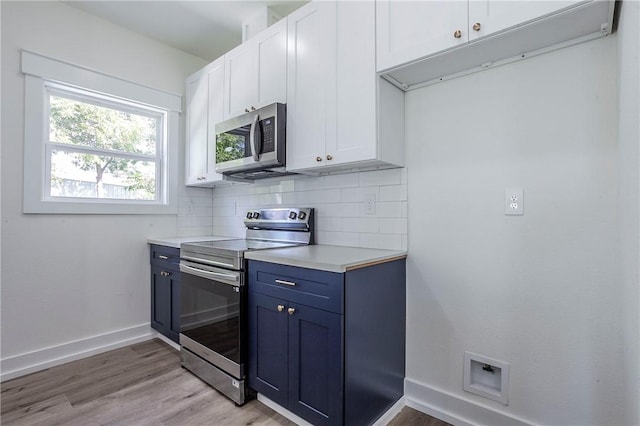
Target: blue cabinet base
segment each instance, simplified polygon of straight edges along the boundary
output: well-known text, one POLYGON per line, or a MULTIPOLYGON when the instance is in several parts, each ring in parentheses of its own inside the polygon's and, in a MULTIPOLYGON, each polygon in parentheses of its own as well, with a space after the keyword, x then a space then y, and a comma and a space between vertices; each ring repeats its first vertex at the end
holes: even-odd
POLYGON ((405 260, 401 259, 350 271, 340 274, 254 261, 249 261, 249 385, 276 403, 315 425, 343 425, 356 426, 372 424, 403 396, 405 367, 406 289, 405 260), (276 280, 296 283, 295 287, 279 285, 276 280))

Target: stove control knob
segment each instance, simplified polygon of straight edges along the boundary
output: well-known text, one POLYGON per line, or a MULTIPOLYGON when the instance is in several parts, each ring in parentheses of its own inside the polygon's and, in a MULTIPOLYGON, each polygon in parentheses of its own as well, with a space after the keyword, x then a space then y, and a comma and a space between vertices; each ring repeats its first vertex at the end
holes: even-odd
POLYGON ((253 217, 253 212, 247 212, 246 217, 248 219, 252 219, 253 217))
POLYGON ((295 220, 297 216, 296 212, 292 211, 289 214, 289 219, 294 220, 295 220))
POLYGON ((257 211, 253 213, 253 219, 258 219, 260 215, 260 212, 257 211))
POLYGON ((306 217, 306 213, 304 211, 300 211, 298 214, 298 219, 300 220, 304 220, 306 217))

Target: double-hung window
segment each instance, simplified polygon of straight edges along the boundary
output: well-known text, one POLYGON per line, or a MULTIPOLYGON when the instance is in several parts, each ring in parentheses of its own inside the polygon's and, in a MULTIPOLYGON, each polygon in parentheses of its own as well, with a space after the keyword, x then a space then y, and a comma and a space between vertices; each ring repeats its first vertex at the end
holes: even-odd
POLYGON ((182 100, 177 96, 27 52, 22 52, 26 91, 25 102, 25 151, 24 212, 29 213, 136 213, 147 214, 176 212, 176 178, 177 116, 182 100))

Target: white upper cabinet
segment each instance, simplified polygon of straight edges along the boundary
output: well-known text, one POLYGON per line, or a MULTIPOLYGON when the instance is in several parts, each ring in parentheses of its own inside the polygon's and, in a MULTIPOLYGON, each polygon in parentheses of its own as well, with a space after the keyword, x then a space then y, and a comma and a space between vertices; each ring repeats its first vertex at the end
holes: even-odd
POLYGON ((501 0, 469 0, 469 40, 473 41, 478 38, 507 29, 519 24, 543 17, 583 2, 573 0, 554 0, 550 1, 540 0, 521 0, 517 1, 501 0))
POLYGON ((371 2, 320 2, 307 4, 289 16, 288 98, 287 113, 287 170, 308 173, 324 173, 348 170, 358 170, 375 167, 398 167, 403 165, 404 96, 401 91, 378 78, 375 71, 375 4, 371 2), (384 120, 378 120, 384 114, 384 120))
POLYGON ((376 0, 376 15, 377 67, 379 71, 391 68, 438 51, 443 50, 460 45, 468 41, 467 21, 468 17, 468 0, 436 0, 430 1, 382 0, 376 0))
POLYGON ((287 19, 285 18, 263 31, 244 43, 230 51, 224 56, 225 66, 225 74, 224 85, 225 89, 224 104, 224 119, 231 118, 261 107, 274 102, 286 103, 287 32, 287 19))
POLYGON ((287 170, 293 171, 320 165, 327 161, 325 157, 325 147, 328 140, 335 138, 336 130, 335 48, 336 40, 336 2, 310 2, 288 16, 288 59, 287 72, 288 76, 287 93, 287 170))
POLYGON ((222 121, 224 72, 224 59, 220 58, 186 79, 186 138, 185 142, 186 160, 186 185, 199 186, 211 186, 222 181, 222 175, 215 172, 215 123, 222 121))
POLYGON ((611 0, 434 0, 428 1, 376 0, 377 69, 386 79, 404 90, 409 90, 454 76, 487 68, 499 62, 521 59, 535 54, 609 34, 612 30, 613 16, 615 2, 611 0))

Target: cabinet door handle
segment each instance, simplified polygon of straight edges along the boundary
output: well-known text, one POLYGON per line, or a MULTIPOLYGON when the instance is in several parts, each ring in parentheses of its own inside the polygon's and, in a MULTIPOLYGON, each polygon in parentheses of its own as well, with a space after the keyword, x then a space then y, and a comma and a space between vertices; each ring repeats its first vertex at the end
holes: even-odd
POLYGON ((317 155, 316 160, 317 162, 321 162, 322 161, 322 157, 318 156, 317 155))
POLYGON ((167 277, 171 275, 171 273, 163 271, 161 271, 161 275, 167 277))
POLYGON ((332 160, 332 156, 331 155, 327 155, 326 158, 329 162, 330 161, 332 160))
POLYGON ((279 284, 282 284, 291 286, 295 286, 296 284, 297 283, 293 282, 281 280, 276 279, 275 282, 279 284))
POLYGON ((245 108, 245 112, 247 113, 251 111, 247 108, 245 108))
POLYGON ((278 307, 277 308, 278 312, 282 312, 284 310, 285 306, 280 304, 276 306, 278 307))
POLYGON ((462 37, 462 33, 461 30, 456 30, 454 33, 454 37, 456 38, 460 38, 462 37))
POLYGON ((481 24, 478 22, 476 22, 472 27, 474 31, 480 31, 481 27, 481 24))
POLYGON ((255 111, 257 109, 253 106, 251 106, 251 111, 255 111))
POLYGON ((159 255, 158 258, 160 259, 167 260, 168 258, 168 256, 163 255, 159 255))
POLYGON ((293 315, 295 312, 295 308, 290 307, 287 311, 289 315, 293 315))

